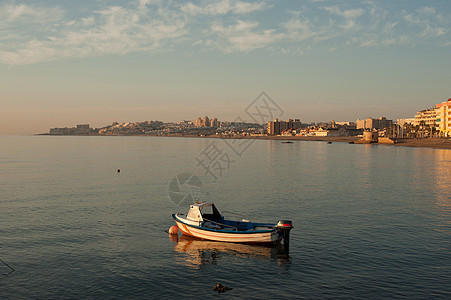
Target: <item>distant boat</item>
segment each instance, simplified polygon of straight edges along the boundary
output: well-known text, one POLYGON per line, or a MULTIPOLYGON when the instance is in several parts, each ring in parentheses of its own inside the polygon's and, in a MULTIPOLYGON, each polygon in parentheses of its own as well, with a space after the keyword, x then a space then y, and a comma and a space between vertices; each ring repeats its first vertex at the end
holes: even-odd
POLYGON ((294 142, 291 141, 284 141, 280 143, 289 143, 290 144, 294 142))
POLYGON ((184 235, 192 236, 197 238, 214 241, 238 243, 274 244, 284 238, 284 245, 289 243, 289 232, 293 227, 291 221, 280 221, 276 224, 272 223, 254 223, 247 220, 235 221, 225 219, 219 212, 213 203, 207 203, 203 202, 191 205, 187 215, 181 213, 173 214, 172 216, 176 222, 178 227, 184 235))

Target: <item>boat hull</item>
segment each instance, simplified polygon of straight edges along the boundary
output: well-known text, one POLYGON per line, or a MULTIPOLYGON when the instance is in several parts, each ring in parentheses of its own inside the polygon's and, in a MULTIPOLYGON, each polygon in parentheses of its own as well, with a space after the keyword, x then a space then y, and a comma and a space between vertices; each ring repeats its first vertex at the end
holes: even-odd
POLYGON ((176 222, 178 227, 183 234, 194 237, 207 240, 216 241, 237 243, 258 244, 274 244, 282 238, 281 233, 276 229, 267 230, 245 231, 220 230, 202 227, 188 224, 181 219, 174 215, 172 216, 176 222))

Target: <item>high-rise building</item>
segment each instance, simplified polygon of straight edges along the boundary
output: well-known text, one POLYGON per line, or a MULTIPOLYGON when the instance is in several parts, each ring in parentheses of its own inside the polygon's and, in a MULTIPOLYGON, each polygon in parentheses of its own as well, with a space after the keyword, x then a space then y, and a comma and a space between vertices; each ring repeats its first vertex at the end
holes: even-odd
POLYGON ((414 126, 421 125, 424 123, 424 125, 428 125, 431 127, 436 127, 437 117, 439 109, 435 108, 429 108, 431 109, 427 109, 417 112, 417 113, 414 118, 415 119, 413 124, 414 126))
POLYGON ((90 133, 90 129, 89 124, 80 124, 82 125, 77 125, 76 128, 76 133, 79 134, 88 134, 90 133))
POLYGON ((202 120, 199 116, 195 121, 193 121, 194 126, 197 127, 218 127, 220 123, 217 119, 218 118, 214 118, 210 120, 208 116, 205 116, 202 120))
POLYGON ((210 120, 210 126, 213 127, 218 127, 218 120, 215 118, 214 118, 210 120))
POLYGON ((274 121, 269 121, 268 124, 268 134, 271 135, 279 135, 283 132, 287 130, 295 130, 301 128, 302 124, 299 119, 289 119, 285 121, 279 121, 278 119, 274 119, 274 121))
POLYGON ((203 122, 201 118, 199 116, 194 122, 194 126, 198 127, 202 127, 202 122, 203 122))
POLYGON ((356 122, 356 128, 359 129, 366 129, 366 120, 362 120, 358 119, 356 122))
POLYGON ((51 128, 49 132, 50 135, 63 135, 63 128, 51 128))
POLYGON ((440 132, 440 135, 446 137, 451 137, 451 98, 450 98, 446 101, 436 105, 437 113, 437 117, 436 122, 438 126, 437 126, 440 132))
POLYGON ((357 129, 367 129, 371 130, 375 129, 380 130, 391 127, 391 126, 393 122, 392 120, 387 120, 386 117, 381 117, 377 119, 371 118, 370 117, 365 120, 357 120, 356 123, 357 125, 357 129))
POLYGON ((206 127, 210 127, 210 121, 208 117, 209 116, 205 116, 203 120, 202 125, 206 127))
POLYGON ((282 123, 284 126, 284 122, 280 122, 278 119, 274 119, 274 121, 269 121, 268 124, 268 134, 271 135, 280 135, 284 128, 282 130, 282 123))

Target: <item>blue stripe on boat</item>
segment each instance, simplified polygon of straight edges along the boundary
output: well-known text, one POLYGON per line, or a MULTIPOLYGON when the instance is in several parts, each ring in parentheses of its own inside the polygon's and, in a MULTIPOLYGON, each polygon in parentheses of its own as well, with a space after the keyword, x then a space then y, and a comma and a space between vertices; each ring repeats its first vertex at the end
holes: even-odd
MULTIPOLYGON (((239 234, 247 234, 262 233, 266 233, 274 231, 278 230, 276 228, 272 229, 264 230, 242 231, 225 230, 221 229, 216 229, 204 227, 188 224, 184 222, 175 215, 177 214, 172 214, 172 217, 177 221, 187 226, 207 231, 216 232, 239 234)), ((259 223, 259 225, 266 226, 273 226, 274 224, 259 223)))

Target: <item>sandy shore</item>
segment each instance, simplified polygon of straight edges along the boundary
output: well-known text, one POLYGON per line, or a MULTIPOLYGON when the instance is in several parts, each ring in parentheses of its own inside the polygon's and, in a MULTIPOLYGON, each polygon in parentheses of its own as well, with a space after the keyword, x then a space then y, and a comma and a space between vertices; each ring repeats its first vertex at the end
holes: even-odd
POLYGON ((398 139, 397 144, 396 142, 395 146, 417 147, 424 147, 442 149, 451 149, 451 139, 428 138, 420 139, 416 139, 410 138, 412 139, 398 139))
MULTIPOLYGON (((203 136, 179 134, 172 134, 158 137, 174 137, 197 138, 212 138, 235 139, 250 139, 271 140, 290 141, 312 141, 335 142, 351 143, 356 142, 362 138, 358 137, 316 137, 294 136, 242 136, 230 137, 213 135, 209 136, 203 136)), ((451 138, 446 139, 432 138, 417 139, 415 138, 406 138, 404 139, 397 139, 395 144, 383 144, 385 145, 394 146, 417 147, 421 147, 441 149, 451 149, 451 138)), ((148 135, 116 135, 119 136, 150 136, 148 135)), ((95 136, 114 136, 112 135, 92 135, 95 136)), ((375 143, 370 145, 378 145, 382 144, 375 143)), ((47 134, 36 134, 39 135, 50 135, 46 133, 47 134)))
MULTIPOLYGON (((441 149, 451 149, 451 139, 427 138, 422 139, 408 138, 403 139, 398 139, 396 143, 388 146, 422 147, 441 149)), ((256 139, 271 140, 290 141, 294 141, 298 140, 303 141, 313 141, 336 142, 343 142, 347 143, 352 142, 356 142, 362 138, 356 137, 315 137, 293 136, 259 136, 257 137, 235 137, 237 138, 256 139)), ((222 138, 216 136, 209 136, 212 137, 222 138)), ((376 143, 371 145, 381 145, 376 143)))

